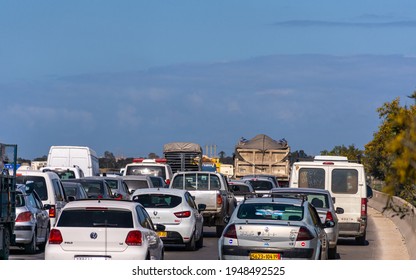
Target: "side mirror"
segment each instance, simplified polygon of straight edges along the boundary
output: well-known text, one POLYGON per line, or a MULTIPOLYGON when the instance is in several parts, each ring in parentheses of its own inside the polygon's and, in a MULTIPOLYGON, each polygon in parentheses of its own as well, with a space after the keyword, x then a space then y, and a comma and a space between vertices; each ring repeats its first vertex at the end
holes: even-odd
POLYGON ((205 210, 206 208, 206 204, 198 204, 198 211, 201 212, 205 210))
POLYGON ((372 188, 368 185, 366 185, 367 191, 367 199, 371 199, 373 196, 373 192, 372 188))
POLYGON ((44 204, 43 207, 44 210, 50 210, 52 208, 50 204, 44 204))
POLYGON ((337 207, 335 211, 337 215, 338 214, 343 214, 344 213, 344 209, 340 207, 337 207))
POLYGON ((165 231, 166 228, 165 225, 159 224, 154 224, 154 229, 156 232, 161 231, 165 231))
POLYGON ((74 196, 67 196, 67 201, 69 202, 77 200, 76 199, 76 197, 74 196))

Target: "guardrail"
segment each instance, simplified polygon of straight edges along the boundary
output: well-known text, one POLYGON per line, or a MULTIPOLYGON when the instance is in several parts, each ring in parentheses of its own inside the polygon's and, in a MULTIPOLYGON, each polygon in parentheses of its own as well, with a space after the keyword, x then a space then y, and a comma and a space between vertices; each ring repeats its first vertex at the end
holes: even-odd
POLYGON ((391 219, 397 227, 403 236, 407 247, 410 259, 415 260, 416 258, 416 208, 411 205, 403 199, 396 197, 391 197, 393 205, 396 207, 400 207, 408 211, 403 217, 396 212, 390 209, 386 208, 387 202, 389 198, 389 195, 375 190, 373 190, 373 197, 368 200, 368 205, 373 208, 380 212, 385 216, 391 219))

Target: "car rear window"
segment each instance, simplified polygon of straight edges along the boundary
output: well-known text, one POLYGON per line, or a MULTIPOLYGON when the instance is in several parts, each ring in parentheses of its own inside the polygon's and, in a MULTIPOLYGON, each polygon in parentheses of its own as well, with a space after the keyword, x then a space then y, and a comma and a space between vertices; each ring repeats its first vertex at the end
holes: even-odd
POLYGON ((143 205, 143 207, 148 208, 173 208, 177 206, 182 202, 182 198, 179 196, 172 195, 168 194, 141 194, 143 195, 138 195, 133 198, 136 202, 137 201, 143 205))
POLYGON ((46 184, 44 177, 38 176, 17 176, 15 181, 19 184, 26 184, 29 182, 33 182, 34 188, 34 189, 42 200, 48 200, 48 194, 46 184))
POLYGON ((133 216, 131 211, 123 210, 94 209, 90 210, 86 209, 77 209, 75 210, 66 210, 62 211, 62 212, 57 225, 59 227, 96 227, 103 228, 107 227, 118 228, 133 228, 133 216))
POLYGON ((253 188, 255 191, 260 190, 271 190, 273 187, 273 183, 270 181, 260 180, 252 179, 254 180, 250 180, 250 182, 253 187, 253 188))
POLYGON ((126 170, 126 175, 146 175, 159 176, 163 178, 166 178, 165 166, 145 166, 141 165, 139 166, 128 166, 126 170))
POLYGON ((268 220, 280 220, 295 221, 299 221, 303 219, 303 207, 289 204, 263 203, 249 203, 245 204, 242 204, 239 209, 236 216, 240 219, 245 219, 268 220))
POLYGON ((126 185, 128 186, 129 190, 133 191, 138 189, 142 189, 149 188, 149 185, 147 181, 145 180, 125 180, 126 185))

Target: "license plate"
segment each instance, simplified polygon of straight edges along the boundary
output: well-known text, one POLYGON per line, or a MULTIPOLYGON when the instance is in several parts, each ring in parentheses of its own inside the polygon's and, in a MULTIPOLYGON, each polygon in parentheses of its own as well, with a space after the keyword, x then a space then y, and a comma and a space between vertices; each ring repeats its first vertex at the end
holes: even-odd
POLYGON ((250 260, 281 260, 281 255, 278 253, 250 253, 250 260))
POLYGON ((111 257, 107 256, 76 256, 75 255, 74 260, 111 260, 111 257))
POLYGON ((167 237, 167 232, 163 231, 159 232, 157 232, 158 236, 161 237, 167 237))

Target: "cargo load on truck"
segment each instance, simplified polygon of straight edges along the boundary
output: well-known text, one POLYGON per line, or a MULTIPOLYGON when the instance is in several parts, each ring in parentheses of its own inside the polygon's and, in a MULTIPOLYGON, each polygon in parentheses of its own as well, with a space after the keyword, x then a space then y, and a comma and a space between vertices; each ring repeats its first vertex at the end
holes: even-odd
POLYGON ((171 166, 173 173, 180 171, 200 171, 202 168, 202 155, 203 153, 202 148, 199 144, 188 142, 174 142, 165 144, 163 148, 163 152, 168 164, 171 166))
POLYGON ((289 160, 290 148, 286 140, 283 139, 279 140, 275 140, 268 136, 263 134, 260 134, 249 140, 242 138, 235 147, 234 170, 234 174, 236 178, 241 178, 245 176, 265 174, 274 176, 281 182, 288 182, 290 173, 290 164, 289 160))

